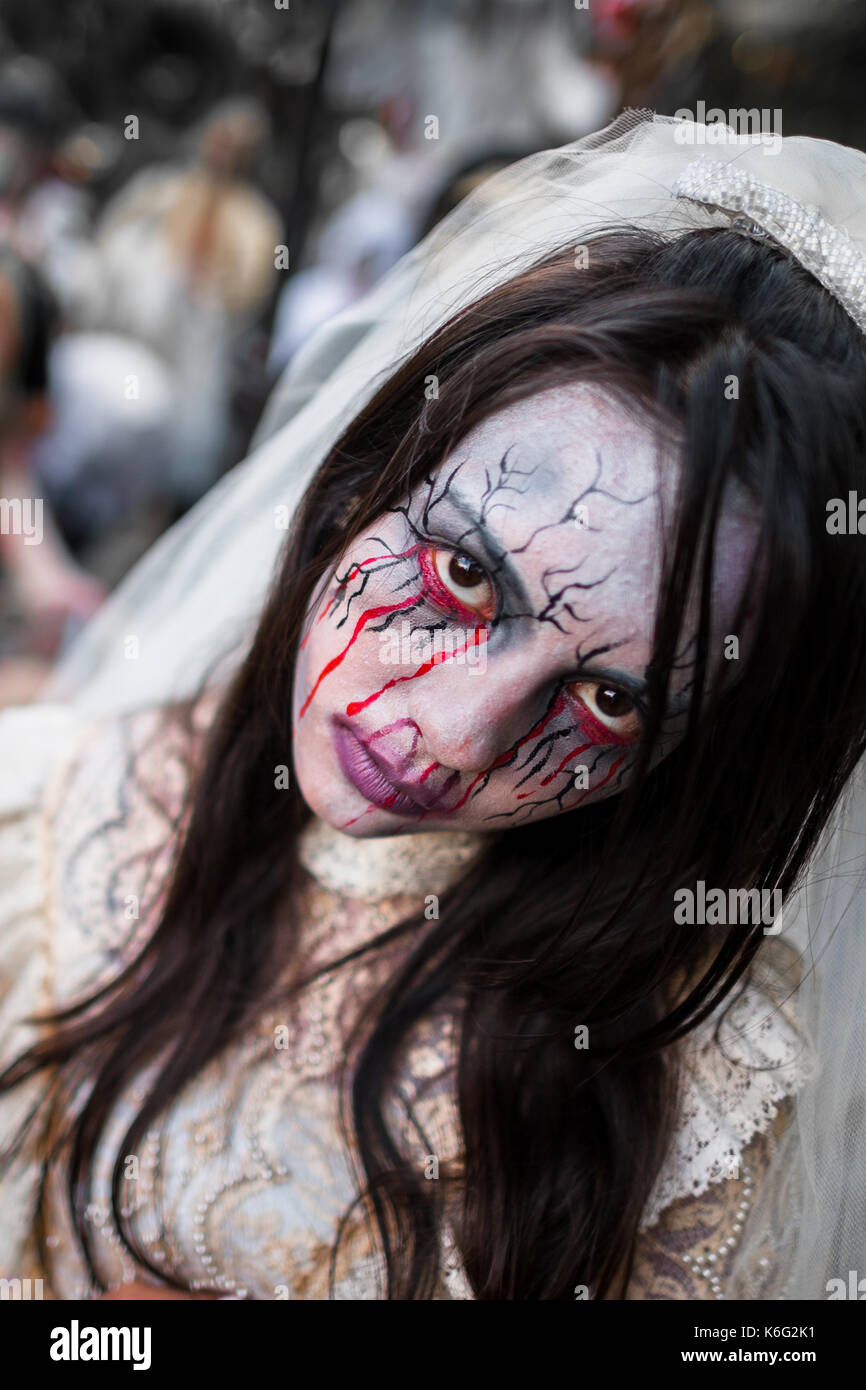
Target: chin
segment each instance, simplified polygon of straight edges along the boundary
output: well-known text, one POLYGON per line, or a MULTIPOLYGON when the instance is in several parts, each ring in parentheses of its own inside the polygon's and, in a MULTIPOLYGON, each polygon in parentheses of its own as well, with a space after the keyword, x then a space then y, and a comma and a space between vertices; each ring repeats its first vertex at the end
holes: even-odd
POLYGON ((334 829, 354 838, 368 838, 398 833, 402 829, 407 828, 401 820, 377 809, 366 811, 366 806, 357 795, 343 785, 340 773, 335 769, 329 769, 325 778, 317 768, 310 777, 304 769, 296 768, 297 785, 305 802, 314 815, 334 829))
POLYGON ((311 780, 297 771, 297 784, 303 798, 310 810, 321 820, 333 828, 352 838, 363 839, 467 828, 449 821, 395 815, 378 808, 372 808, 356 794, 337 784, 337 773, 324 784, 321 778, 311 780))

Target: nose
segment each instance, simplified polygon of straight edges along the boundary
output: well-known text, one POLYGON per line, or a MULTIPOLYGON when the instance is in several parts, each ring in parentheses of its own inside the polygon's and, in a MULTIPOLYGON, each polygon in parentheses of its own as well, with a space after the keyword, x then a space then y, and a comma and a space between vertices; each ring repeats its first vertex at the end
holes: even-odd
POLYGON ((408 713, 420 729, 425 753, 444 767, 463 772, 483 771, 520 739, 533 724, 541 710, 539 684, 527 676, 532 664, 526 650, 488 660, 484 668, 445 662, 414 683, 409 699, 408 713))

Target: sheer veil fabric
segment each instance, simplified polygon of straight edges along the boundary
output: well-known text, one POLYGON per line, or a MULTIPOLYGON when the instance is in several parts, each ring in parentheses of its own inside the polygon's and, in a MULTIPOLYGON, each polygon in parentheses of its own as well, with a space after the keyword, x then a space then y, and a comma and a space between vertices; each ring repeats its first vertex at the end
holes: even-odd
MULTIPOLYGON (((241 658, 252 635, 292 515, 317 467, 346 424, 417 345, 461 308, 556 248, 579 250, 605 229, 627 224, 673 238, 700 227, 732 226, 770 236, 799 260, 837 297, 861 331, 866 331, 866 155, 822 140, 776 137, 773 142, 647 112, 627 111, 599 134, 526 158, 486 181, 392 269, 363 300, 321 328, 296 355, 271 398, 250 455, 153 547, 64 656, 45 696, 72 705, 89 717, 109 717, 192 695, 216 662, 220 681, 241 658)), ((832 1296, 833 1280, 866 1279, 866 843, 866 770, 860 765, 782 919, 782 933, 803 957, 797 1007, 811 1057, 809 1079, 796 1098, 793 1116, 753 1204, 736 1259, 732 1293, 738 1297, 822 1299, 832 1296)))

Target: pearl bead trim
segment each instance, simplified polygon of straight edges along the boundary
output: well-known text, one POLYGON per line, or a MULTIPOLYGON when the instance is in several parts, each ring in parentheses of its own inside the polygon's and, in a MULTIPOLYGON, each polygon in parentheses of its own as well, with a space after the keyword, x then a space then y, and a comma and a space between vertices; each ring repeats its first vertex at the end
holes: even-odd
POLYGON ((738 1237, 741 1233, 751 1204, 753 1187, 752 1172, 745 1166, 742 1171, 743 1181, 743 1197, 738 1206, 736 1219, 730 1227, 731 1233, 715 1247, 709 1244, 696 1254, 684 1253, 681 1258, 684 1264, 693 1270, 698 1277, 707 1279, 712 1294, 716 1299, 725 1300, 726 1296, 722 1291, 720 1269, 736 1245, 738 1237))

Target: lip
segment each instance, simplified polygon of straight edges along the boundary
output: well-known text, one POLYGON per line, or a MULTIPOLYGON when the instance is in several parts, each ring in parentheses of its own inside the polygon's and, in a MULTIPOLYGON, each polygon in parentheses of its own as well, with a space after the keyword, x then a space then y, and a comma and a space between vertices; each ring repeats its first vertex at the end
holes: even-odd
MULTIPOLYGON (((363 739, 352 729, 340 720, 334 719, 332 735, 337 758, 344 775, 366 800, 380 809, 399 815, 419 817, 429 812, 440 798, 447 787, 428 794, 413 785, 413 792, 409 792, 407 784, 396 780, 387 764, 378 756, 373 753, 363 739)), ((438 816, 450 814, 439 810, 438 816)))

